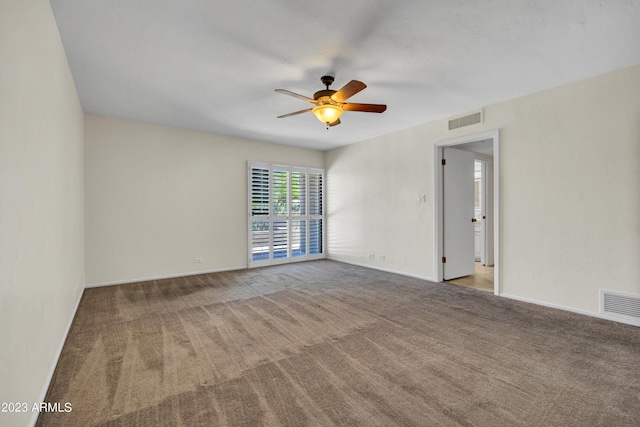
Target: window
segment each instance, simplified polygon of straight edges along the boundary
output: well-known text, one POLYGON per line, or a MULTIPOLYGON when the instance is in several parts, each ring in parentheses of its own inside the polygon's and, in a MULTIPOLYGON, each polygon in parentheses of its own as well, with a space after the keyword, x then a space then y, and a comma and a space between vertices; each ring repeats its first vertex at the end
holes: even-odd
POLYGON ((254 267, 324 257, 324 198, 324 170, 248 162, 249 198, 249 267, 254 267))

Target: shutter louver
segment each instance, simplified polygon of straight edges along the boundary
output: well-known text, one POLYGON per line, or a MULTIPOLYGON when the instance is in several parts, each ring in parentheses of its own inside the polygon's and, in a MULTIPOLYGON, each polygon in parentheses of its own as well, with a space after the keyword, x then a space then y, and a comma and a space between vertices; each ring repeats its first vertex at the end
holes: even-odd
POLYGON ((307 237, 306 239, 307 232, 306 228, 307 222, 306 220, 291 220, 291 248, 293 257, 303 256, 307 254, 307 237))
POLYGON ((318 173, 311 173, 309 177, 309 210, 310 215, 323 215, 323 205, 322 201, 323 197, 323 175, 318 173))
POLYGON ((292 216, 302 216, 306 215, 306 173, 302 172, 291 172, 291 200, 292 216))
POLYGON ((269 215, 269 170, 261 168, 251 168, 251 212, 252 216, 256 216, 269 215))
POLYGON ((260 220, 258 221, 252 221, 251 244, 251 260, 256 261, 265 260, 269 259, 270 244, 269 227, 269 221, 260 220))
POLYGON ((307 221, 301 218, 307 216, 306 207, 307 200, 306 183, 307 173, 294 170, 291 174, 291 215, 292 215, 290 240, 291 256, 296 257, 305 256, 307 253, 307 221))
POLYGON ((284 216, 288 215, 288 196, 289 198, 288 189, 288 172, 281 170, 273 170, 272 175, 272 190, 273 216, 284 216))
POLYGON ((309 254, 319 254, 323 253, 323 239, 322 241, 323 232, 322 227, 323 229, 322 219, 311 219, 310 222, 310 229, 309 231, 310 237, 309 254))
POLYGON ((273 259, 286 258, 288 255, 288 220, 283 220, 279 221, 274 219, 273 224, 273 259))
POLYGON ((319 173, 309 173, 309 212, 311 216, 309 230, 309 253, 313 255, 323 253, 323 218, 317 218, 323 216, 323 174, 319 173))

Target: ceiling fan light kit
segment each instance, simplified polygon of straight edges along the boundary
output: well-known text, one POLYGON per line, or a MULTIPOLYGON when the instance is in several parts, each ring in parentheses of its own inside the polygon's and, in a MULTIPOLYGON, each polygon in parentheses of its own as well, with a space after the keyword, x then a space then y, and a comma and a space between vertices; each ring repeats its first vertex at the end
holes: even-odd
POLYGON ((343 113, 343 109, 337 105, 329 104, 325 104, 316 106, 312 110, 313 114, 322 122, 328 125, 336 121, 343 113))
POLYGON ((324 76, 320 79, 327 89, 316 92, 313 99, 289 91, 284 89, 275 89, 276 92, 299 98, 316 105, 315 107, 279 116, 277 118, 284 118, 310 111, 322 122, 326 124, 327 128, 340 124, 340 118, 344 111, 354 111, 383 113, 386 109, 386 105, 378 104, 368 104, 346 103, 344 101, 367 87, 364 83, 354 80, 350 81, 338 91, 330 90, 329 87, 335 79, 331 76, 324 76))

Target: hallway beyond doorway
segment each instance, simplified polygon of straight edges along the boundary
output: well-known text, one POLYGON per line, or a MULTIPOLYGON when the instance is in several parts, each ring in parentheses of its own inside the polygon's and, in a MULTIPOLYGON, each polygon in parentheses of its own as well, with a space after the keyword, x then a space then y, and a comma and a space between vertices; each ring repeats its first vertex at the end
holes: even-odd
POLYGON ((492 292, 494 291, 494 266, 484 266, 479 262, 475 262, 475 274, 447 281, 445 283, 477 289, 492 292))

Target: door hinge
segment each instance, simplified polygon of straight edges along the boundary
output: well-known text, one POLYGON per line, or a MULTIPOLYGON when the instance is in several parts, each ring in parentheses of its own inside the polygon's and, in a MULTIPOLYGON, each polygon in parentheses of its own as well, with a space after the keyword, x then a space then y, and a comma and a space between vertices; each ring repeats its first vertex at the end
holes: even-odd
POLYGON ((446 257, 443 256, 442 259, 442 263, 446 263, 446 257))
POLYGON ((441 162, 441 163, 443 166, 446 165, 446 159, 442 159, 441 162))

